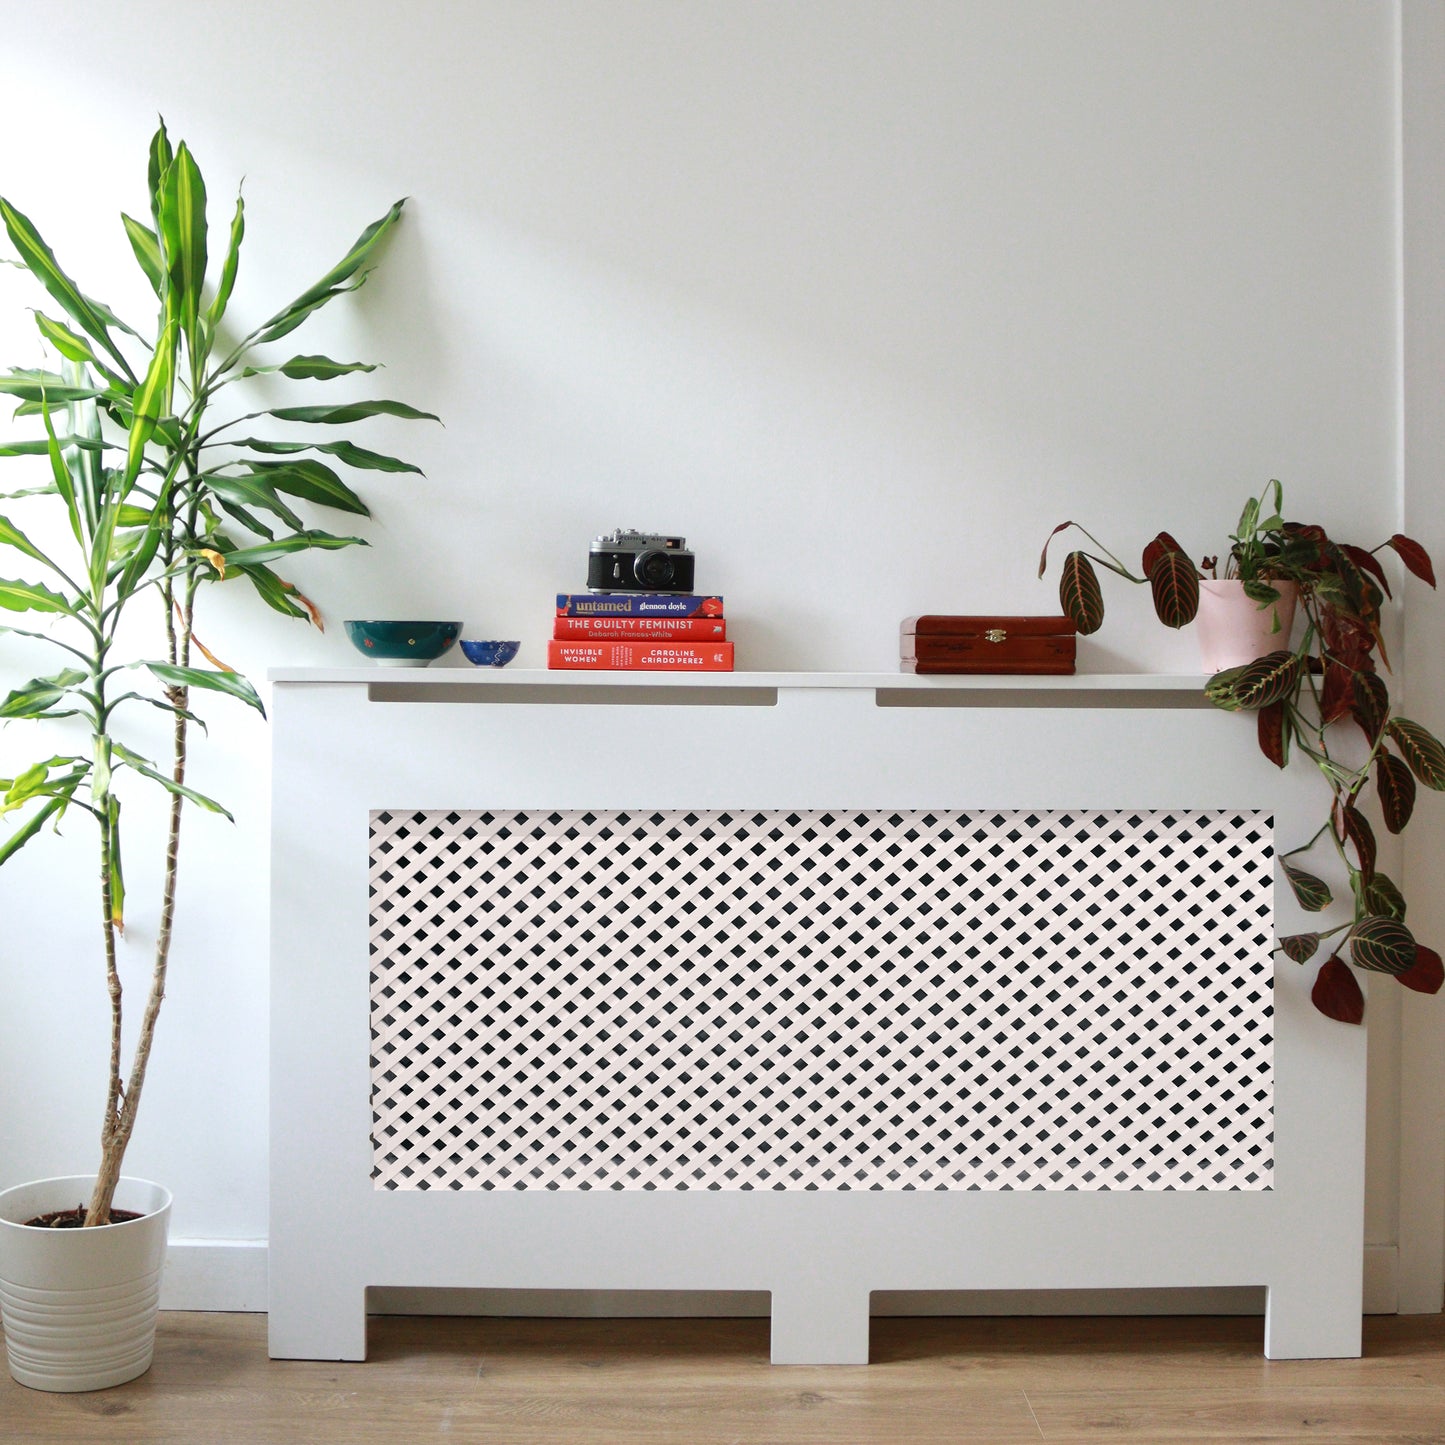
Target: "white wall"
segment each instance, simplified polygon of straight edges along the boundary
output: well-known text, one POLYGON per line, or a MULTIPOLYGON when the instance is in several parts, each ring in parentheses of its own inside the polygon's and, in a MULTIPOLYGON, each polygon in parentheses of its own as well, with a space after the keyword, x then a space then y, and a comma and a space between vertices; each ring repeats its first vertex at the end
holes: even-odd
MULTIPOLYGON (((1245 493, 1280 476, 1293 512, 1370 543, 1400 526, 1395 6, 1382 1, 961 0, 957 3, 379 3, 136 4, 5 6, 0 190, 31 215, 90 294, 147 314, 115 213, 144 211, 144 152, 158 110, 201 159, 219 230, 243 174, 250 226, 233 313, 252 324, 311 281, 398 195, 414 198, 381 270, 353 305, 277 346, 388 362, 375 390, 336 382, 318 395, 394 394, 442 414, 446 428, 374 421, 363 441, 419 460, 427 479, 366 479, 372 547, 289 569, 334 623, 323 637, 217 588, 202 637, 253 677, 278 664, 351 660, 338 620, 350 616, 456 616, 473 636, 523 637, 522 667, 541 663, 551 593, 581 585, 589 536, 617 523, 683 532, 699 552, 698 584, 727 595, 742 668, 890 669, 899 618, 916 611, 1052 611, 1053 586, 1034 580, 1038 548, 1054 522, 1076 516, 1129 559, 1162 526, 1198 553, 1221 551, 1245 493)), ((194 780, 236 805, 238 826, 190 820, 174 980, 131 1168, 174 1185, 178 1236, 244 1239, 265 1234, 265 728, 219 705, 194 780)), ((0 873, 0 1182, 90 1167, 105 1008, 83 858, 90 841, 78 819, 0 873)), ((1084 666, 1194 670, 1193 638, 1159 629, 1138 590, 1106 584, 1110 621, 1080 652, 1084 666)), ((22 276, 0 269, 0 357, 37 364, 22 276)), ((153 929, 134 827, 133 932, 142 945, 153 929)), ((1392 1183, 1372 1200, 1371 1238, 1392 1238, 1392 1183)), ((5 675, 29 665, 22 643, 0 638, 5 675)), ((31 750, 32 734, 0 736, 0 760, 31 750)))

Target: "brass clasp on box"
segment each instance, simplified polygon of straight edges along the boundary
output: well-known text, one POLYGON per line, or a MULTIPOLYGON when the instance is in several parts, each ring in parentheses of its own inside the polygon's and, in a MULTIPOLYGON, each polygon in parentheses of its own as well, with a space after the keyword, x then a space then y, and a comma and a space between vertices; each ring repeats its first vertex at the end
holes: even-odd
POLYGON ((1007 637, 1007 633, 1006 629, 1000 628, 992 628, 985 631, 983 635, 985 641, 989 643, 1001 643, 1005 641, 1007 637))

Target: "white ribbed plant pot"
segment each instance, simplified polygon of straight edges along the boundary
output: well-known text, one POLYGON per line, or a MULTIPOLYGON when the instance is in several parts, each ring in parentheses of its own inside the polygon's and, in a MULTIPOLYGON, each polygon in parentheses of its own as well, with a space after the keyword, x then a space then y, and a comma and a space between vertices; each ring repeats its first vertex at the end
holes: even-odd
POLYGON ((155 1183, 123 1177, 116 1186, 116 1208, 141 1212, 142 1218, 101 1228, 56 1230, 26 1227, 23 1221, 87 1201, 94 1176, 72 1176, 31 1182, 0 1192, 0 1303, 11 1375, 25 1387, 60 1392, 96 1390, 124 1383, 146 1372, 152 1361, 160 1284, 171 1206, 171 1193, 155 1183))

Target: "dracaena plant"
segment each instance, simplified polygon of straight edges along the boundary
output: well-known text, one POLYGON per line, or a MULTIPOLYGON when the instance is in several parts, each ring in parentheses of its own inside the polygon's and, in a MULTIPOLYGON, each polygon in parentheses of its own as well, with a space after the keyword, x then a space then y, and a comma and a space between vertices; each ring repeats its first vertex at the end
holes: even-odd
POLYGON ((313 506, 365 517, 367 505, 327 460, 351 469, 416 473, 416 466, 339 438, 334 428, 379 415, 416 419, 430 415, 393 400, 274 406, 248 412, 243 401, 250 378, 266 375, 270 386, 326 381, 376 369, 309 354, 267 363, 260 350, 287 337, 319 309, 362 284, 376 247, 401 216, 402 201, 364 231, 333 270, 253 330, 237 335, 227 323, 246 222, 238 197, 218 270, 210 266, 204 180, 187 145, 172 146, 163 122, 151 143, 148 168, 149 224, 123 214, 122 229, 157 303, 148 335, 78 289, 27 216, 0 197, 0 214, 20 265, 47 293, 55 309, 34 314, 44 344, 60 356, 55 369, 13 369, 0 380, 0 394, 18 399, 17 417, 38 418, 38 436, 0 446, 5 458, 34 458, 36 483, 5 494, 11 516, 0 517, 0 554, 12 561, 0 582, 0 607, 28 618, 0 630, 40 641, 60 655, 58 669, 13 687, 0 703, 0 719, 66 720, 53 735, 77 739, 0 783, 0 864, 69 812, 87 815, 98 835, 97 905, 112 1026, 97 1178, 84 1223, 104 1224, 140 1103, 170 956, 185 805, 231 815, 186 782, 197 697, 223 694, 261 711, 254 686, 214 657, 195 634, 197 605, 208 584, 249 585, 267 605, 286 615, 321 623, 314 605, 272 566, 299 552, 355 546, 361 539, 308 526, 300 511, 313 506), (158 786, 170 795, 164 834, 154 839, 165 863, 148 991, 128 1062, 123 1056, 120 961, 126 902, 121 843, 122 797, 134 787, 158 786), (151 707, 170 716, 170 757, 158 764, 125 740, 130 720, 151 707), (271 434, 276 420, 325 427, 313 440, 271 434), (122 638, 148 636, 151 650, 127 651, 122 638), (150 627, 137 631, 136 614, 149 615, 150 627))
MULTIPOLYGON (((1353 1024, 1363 1020, 1364 997, 1351 966, 1392 976, 1407 988, 1435 994, 1445 980, 1440 953, 1416 940, 1405 921, 1406 902, 1398 885, 1377 867, 1378 839, 1366 810, 1373 784, 1373 809, 1389 833, 1400 834, 1412 817, 1418 785, 1445 791, 1445 746, 1423 725, 1395 713, 1382 668, 1389 669, 1380 616, 1391 586, 1379 554, 1392 549, 1409 572, 1435 587, 1431 558, 1421 545, 1400 533, 1371 549, 1334 541, 1321 526, 1283 520, 1281 483, 1274 481, 1245 507, 1223 568, 1261 608, 1278 602, 1281 582, 1295 585, 1304 625, 1297 645, 1285 644, 1248 664, 1219 672, 1206 683, 1206 696, 1223 710, 1256 712, 1258 745, 1272 764, 1283 769, 1294 754, 1316 766, 1330 792, 1330 813, 1312 839, 1280 856, 1282 871, 1301 909, 1320 914, 1335 902, 1329 885, 1297 860, 1318 847, 1334 855, 1348 877, 1352 905, 1349 918, 1330 928, 1282 937, 1277 946, 1288 958, 1305 965, 1325 950, 1312 990, 1313 1004, 1326 1015, 1353 1024)), ((1144 550, 1140 577, 1084 532, 1104 556, 1074 550, 1065 559, 1060 585, 1061 605, 1083 634, 1098 630, 1105 613, 1094 561, 1133 582, 1149 584, 1160 621, 1181 628, 1197 614, 1201 575, 1218 575, 1218 558, 1206 557, 1198 569, 1171 535, 1161 532, 1144 550)), ((1049 540, 1075 522, 1055 527, 1040 559, 1039 576, 1046 571, 1049 540)))

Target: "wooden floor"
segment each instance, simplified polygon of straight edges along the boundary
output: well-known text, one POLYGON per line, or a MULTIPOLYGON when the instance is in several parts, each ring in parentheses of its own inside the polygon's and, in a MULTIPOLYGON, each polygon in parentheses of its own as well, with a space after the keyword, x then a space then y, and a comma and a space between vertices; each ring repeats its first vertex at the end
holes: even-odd
POLYGON ((89 1395, 46 1395, 0 1380, 0 1442, 23 1442, 182 1442, 186 1445, 370 1445, 374 1442, 486 1441, 493 1445, 597 1445, 601 1442, 777 1445, 932 1445, 947 1442, 1256 1441, 1445 1442, 1445 1316, 1367 1319, 1362 1361, 1269 1362, 1262 1358, 1260 1319, 877 1319, 872 1326, 872 1364, 865 1367, 769 1366, 765 1320, 553 1320, 377 1318, 370 1323, 370 1359, 365 1365, 267 1361, 264 1315, 162 1314, 154 1369, 131 1385, 89 1395))

